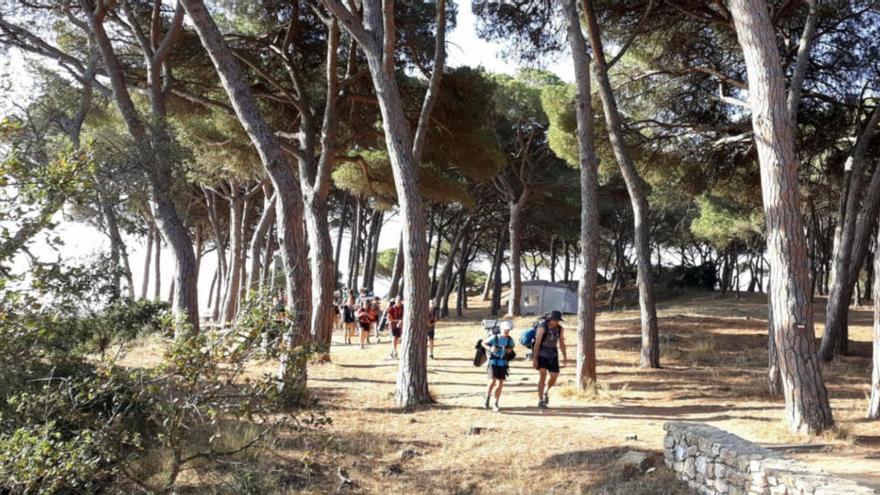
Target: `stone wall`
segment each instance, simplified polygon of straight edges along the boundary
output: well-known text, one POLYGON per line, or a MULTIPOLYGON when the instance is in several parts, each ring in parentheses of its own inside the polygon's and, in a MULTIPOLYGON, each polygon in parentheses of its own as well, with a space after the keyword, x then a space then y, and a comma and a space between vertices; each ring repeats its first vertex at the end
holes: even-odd
POLYGON ((874 490, 860 485, 851 480, 841 479, 743 439, 735 435, 706 424, 671 422, 665 424, 664 453, 665 463, 698 494, 755 495, 859 495, 877 494, 874 490))

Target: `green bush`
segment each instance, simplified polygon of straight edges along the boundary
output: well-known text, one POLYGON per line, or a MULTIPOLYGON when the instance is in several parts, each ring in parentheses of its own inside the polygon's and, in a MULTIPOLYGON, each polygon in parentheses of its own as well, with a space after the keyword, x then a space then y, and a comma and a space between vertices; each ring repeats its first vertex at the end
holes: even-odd
MULTIPOLYGON (((262 335, 273 334, 276 342, 289 329, 275 318, 267 301, 260 300, 246 306, 240 323, 224 334, 178 332, 185 336, 171 341, 160 365, 152 369, 128 369, 120 367, 115 360, 132 340, 148 331, 170 336, 173 323, 164 305, 110 298, 100 305, 82 298, 92 287, 76 277, 93 277, 86 271, 72 270, 65 273, 56 270, 34 291, 19 291, 0 284, 0 493, 82 493, 87 492, 174 491, 181 471, 256 448, 280 428, 320 426, 328 421, 318 411, 302 421, 288 408, 297 386, 280 387, 276 376, 245 377, 246 366, 261 353, 262 335), (105 352, 112 346, 118 346, 119 352, 105 352)), ((295 378, 312 352, 305 346, 290 353, 286 374, 295 378)), ((245 477, 237 482, 260 489, 245 477)))

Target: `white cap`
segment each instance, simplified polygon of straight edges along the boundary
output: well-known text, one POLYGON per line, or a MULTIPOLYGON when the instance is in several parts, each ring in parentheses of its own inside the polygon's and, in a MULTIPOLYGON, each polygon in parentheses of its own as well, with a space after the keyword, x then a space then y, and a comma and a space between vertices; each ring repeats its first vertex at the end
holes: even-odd
POLYGON ((513 326, 512 322, 507 320, 505 320, 500 322, 500 329, 503 330, 512 330, 513 326))

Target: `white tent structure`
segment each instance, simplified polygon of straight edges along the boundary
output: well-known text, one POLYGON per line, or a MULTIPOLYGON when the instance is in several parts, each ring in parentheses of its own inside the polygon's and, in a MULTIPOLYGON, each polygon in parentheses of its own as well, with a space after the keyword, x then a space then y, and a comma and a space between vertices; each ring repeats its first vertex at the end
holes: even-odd
POLYGON ((540 315, 555 310, 568 314, 575 314, 578 306, 577 293, 577 284, 556 283, 538 280, 536 281, 523 281, 521 296, 521 310, 523 314, 529 314, 540 315))

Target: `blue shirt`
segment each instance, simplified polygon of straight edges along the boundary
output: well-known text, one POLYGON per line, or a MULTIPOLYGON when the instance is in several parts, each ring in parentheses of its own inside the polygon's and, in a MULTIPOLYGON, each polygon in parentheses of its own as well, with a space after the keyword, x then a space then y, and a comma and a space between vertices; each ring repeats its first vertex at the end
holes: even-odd
POLYGON ((494 353, 492 349, 489 350, 489 365, 503 367, 508 367, 508 362, 503 359, 507 348, 512 348, 515 346, 513 337, 505 337, 502 335, 498 335, 492 337, 485 342, 491 347, 496 345, 500 347, 500 351, 494 353))

